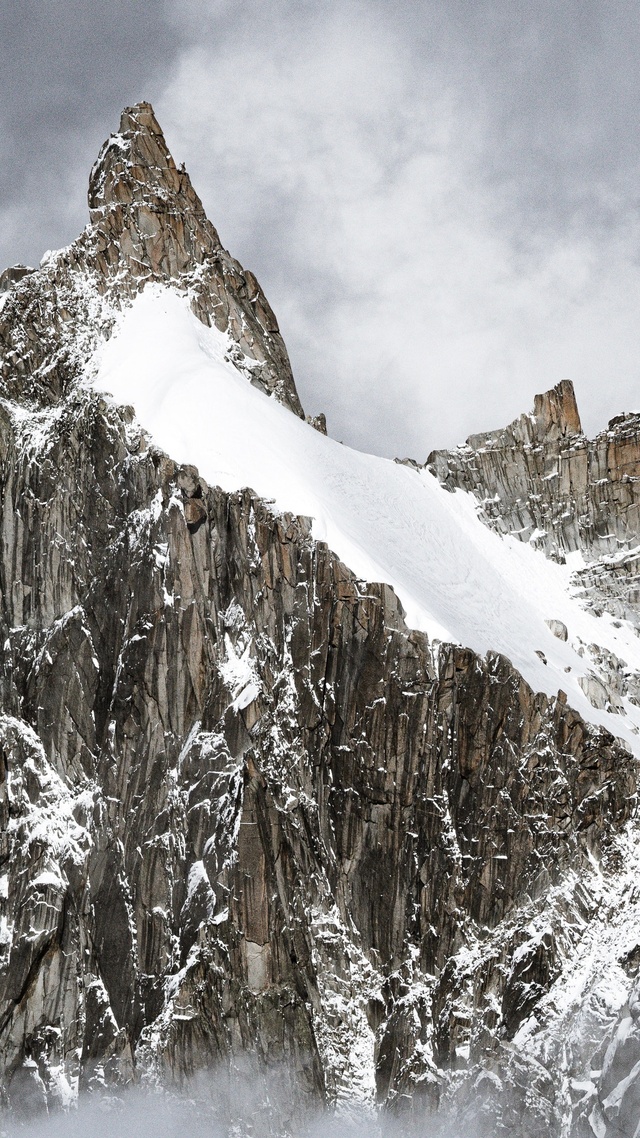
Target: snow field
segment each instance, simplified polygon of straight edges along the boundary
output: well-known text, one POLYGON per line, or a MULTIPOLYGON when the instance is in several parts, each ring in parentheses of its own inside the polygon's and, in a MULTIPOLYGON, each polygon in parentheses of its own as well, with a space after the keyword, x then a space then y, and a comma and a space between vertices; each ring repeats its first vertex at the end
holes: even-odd
POLYGON ((505 654, 533 688, 554 697, 560 688, 567 693, 569 704, 590 722, 605 726, 639 753, 640 710, 625 699, 623 716, 591 707, 577 680, 598 668, 575 648, 596 644, 614 654, 632 670, 640 670, 640 640, 626 623, 616 628, 610 616, 594 617, 571 596, 570 574, 583 563, 577 554, 561 567, 517 539, 496 534, 479 521, 476 500, 464 492, 447 493, 432 475, 353 449, 325 437, 255 387, 227 356, 234 343, 227 335, 202 324, 191 311, 187 297, 167 287, 152 284, 122 314, 110 339, 102 344, 87 370, 89 384, 119 403, 133 406, 142 428, 177 462, 195 465, 208 483, 232 492, 249 486, 261 497, 273 500, 278 509, 312 517, 314 537, 325 542, 360 579, 387 582, 398 593, 409 625, 426 632, 432 640, 459 642, 483 656, 489 649, 505 654), (555 637, 544 622, 550 618, 566 623, 569 635, 567 644, 555 637))

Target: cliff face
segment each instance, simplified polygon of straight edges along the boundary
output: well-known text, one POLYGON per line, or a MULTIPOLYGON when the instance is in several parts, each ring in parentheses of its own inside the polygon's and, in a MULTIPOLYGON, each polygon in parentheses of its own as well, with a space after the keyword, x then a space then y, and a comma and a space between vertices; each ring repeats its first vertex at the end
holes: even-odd
MULTIPOLYGON (((559 695, 536 694, 505 657, 439 642, 409 628, 391 587, 360 580, 313 533, 308 519, 281 512, 249 490, 227 494, 153 445, 129 407, 115 406, 82 381, 88 357, 113 328, 119 311, 148 283, 160 281, 187 295, 197 317, 227 333, 238 371, 294 413, 302 413, 277 324, 255 278, 224 252, 185 173, 176 169, 148 103, 128 110, 91 174, 89 226, 76 243, 11 281, 0 314, 1 643, 0 794, 0 1067, 3 1104, 22 1113, 133 1082, 176 1084, 211 1066, 232 1069, 248 1053, 264 1072, 281 1063, 297 1112, 308 1102, 353 1098, 433 1113, 449 1107, 496 1132, 546 1135, 554 1125, 581 1127, 589 1111, 607 1119, 606 1096, 625 1078, 622 1052, 585 1091, 576 1087, 607 1039, 625 1039, 624 997, 605 1006, 597 991, 598 951, 619 980, 634 970, 600 939, 605 874, 622 911, 635 805, 636 759, 608 731, 583 720, 559 695), (566 1032, 571 1003, 551 1005, 591 937, 596 947, 578 1006, 585 1030, 566 1032)), ((563 510, 577 512, 571 525, 549 491, 557 553, 574 541, 592 556, 600 536, 580 523, 587 502, 603 503, 632 546, 634 484, 612 473, 575 493, 574 454, 599 455, 605 442, 586 443, 568 387, 542 398, 534 418, 452 457, 431 456, 439 474, 480 494, 503 493, 490 520, 510 530, 552 463, 570 465, 563 510)))
MULTIPOLYGON (((503 429, 469 437, 466 444, 452 451, 435 451, 426 463, 448 491, 465 490, 476 497, 483 522, 499 532, 513 535, 562 563, 569 553, 580 552, 584 563, 570 575, 574 592, 597 616, 610 615, 639 629, 638 552, 640 492, 640 415, 627 413, 611 419, 607 429, 590 442, 583 433, 572 384, 566 381, 535 399, 534 410, 503 429)), ((564 1008, 552 1032, 555 1036, 561 1024, 570 1031, 570 1054, 582 1051, 584 1058, 575 1065, 569 1087, 573 1100, 571 1133, 588 1136, 635 1135, 640 1121, 640 1048, 637 1021, 640 1010, 637 985, 639 916, 634 904, 635 844, 626 847, 623 864, 626 872, 617 878, 607 916, 611 924, 608 949, 594 948, 599 965, 587 967, 573 1009, 564 1008), (606 953, 617 960, 621 1011, 617 1021, 598 1010, 596 970, 605 967, 606 953)), ((611 705, 635 689, 635 679, 619 660, 608 660, 608 676, 582 684, 593 706, 611 705)), ((535 1032, 525 1030, 522 1037, 530 1046, 535 1032)), ((555 635, 567 636, 564 626, 556 627, 555 635)), ((587 937, 587 951, 594 946, 587 937)), ((546 1011, 547 1024, 554 1017, 546 1011)))
POLYGON ((500 532, 512 534, 560 561, 570 552, 580 551, 589 565, 576 575, 576 586, 585 588, 590 603, 638 624, 638 534, 640 530, 640 414, 623 414, 611 420, 607 429, 590 442, 583 434, 572 384, 567 380, 537 398, 532 415, 524 415, 504 429, 470 437, 465 445, 452 451, 434 451, 426 463, 447 489, 461 488, 475 495, 481 504, 485 522, 500 532))

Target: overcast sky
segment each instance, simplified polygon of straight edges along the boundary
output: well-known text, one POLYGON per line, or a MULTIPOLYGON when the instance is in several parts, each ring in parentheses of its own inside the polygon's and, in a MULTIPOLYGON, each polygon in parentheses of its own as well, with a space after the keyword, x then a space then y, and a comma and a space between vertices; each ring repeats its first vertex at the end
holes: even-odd
POLYGON ((472 432, 499 426, 532 406, 533 396, 564 378, 574 379, 585 428, 592 434, 619 411, 640 408, 640 226, 639 220, 640 26, 636 4, 622 0, 395 0, 166 0, 0 0, 0 262, 38 263, 44 251, 70 242, 85 225, 88 171, 104 138, 117 128, 123 105, 150 98, 177 161, 184 161, 225 246, 258 276, 279 318, 306 411, 326 411, 331 434, 365 450, 424 459, 432 447, 452 445, 472 432))

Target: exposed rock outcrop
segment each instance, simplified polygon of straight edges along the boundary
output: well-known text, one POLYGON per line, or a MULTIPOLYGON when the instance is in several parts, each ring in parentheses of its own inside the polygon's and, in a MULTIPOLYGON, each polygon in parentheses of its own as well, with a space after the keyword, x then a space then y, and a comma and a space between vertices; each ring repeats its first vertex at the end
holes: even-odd
POLYGON ((433 451, 426 462, 447 489, 461 488, 474 494, 481 503, 486 521, 501 533, 511 533, 560 560, 569 551, 581 550, 588 559, 616 555, 637 545, 640 522, 640 414, 620 415, 610 421, 608 428, 591 442, 583 435, 572 384, 566 380, 550 391, 536 397, 534 411, 501 430, 471 436, 465 445, 451 451, 433 451))
POLYGON ((20 264, 6 268, 0 275, 0 295, 9 291, 12 287, 26 276, 35 270, 27 266, 20 264))
POLYGON ((443 645, 434 660, 425 636, 408 630, 389 587, 359 584, 325 547, 312 541, 304 519, 278 518, 250 494, 227 496, 147 446, 122 415, 93 400, 63 404, 46 453, 36 456, 5 426, 2 571, 4 607, 3 738, 8 928, 0 1039, 10 1102, 13 1077, 32 1059, 49 1096, 59 1093, 60 1078, 121 1081, 155 1071, 177 1080, 244 1047, 286 1060, 314 1092, 363 1091, 351 1054, 357 1049, 382 1098, 409 1092, 431 1069, 419 1040, 432 1039, 433 1064, 447 1067, 466 1046, 480 1056, 496 1035, 511 1034, 548 986, 556 951, 554 935, 528 966, 525 996, 511 960, 523 943, 516 913, 537 911, 562 872, 587 860, 629 816, 635 784, 632 761, 611 738, 586 726, 564 703, 533 694, 506 661, 443 645), (470 975, 456 961, 503 923, 501 955, 470 975), (188 507, 201 502, 202 522, 194 531, 188 507), (417 978, 428 991, 415 1016, 417 978))

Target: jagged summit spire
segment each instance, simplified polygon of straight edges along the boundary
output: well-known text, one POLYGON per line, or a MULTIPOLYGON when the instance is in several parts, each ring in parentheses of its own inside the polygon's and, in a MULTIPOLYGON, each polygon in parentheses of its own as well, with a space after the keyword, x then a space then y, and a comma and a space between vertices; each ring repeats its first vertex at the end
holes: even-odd
POLYGON ((449 490, 463 489, 474 494, 481 504, 484 518, 500 533, 509 533, 547 553, 553 559, 563 561, 567 554, 581 549, 588 559, 600 554, 606 556, 637 546, 638 507, 632 487, 640 470, 640 415, 621 415, 592 441, 584 436, 572 382, 565 379, 549 390, 535 396, 533 412, 521 416, 502 429, 468 437, 467 444, 449 451, 435 451, 428 457, 429 468, 449 490))
POLYGON ((501 429, 470 435, 465 444, 475 450, 487 447, 511 447, 515 445, 545 445, 583 434, 573 383, 569 380, 563 380, 554 387, 543 393, 535 395, 533 411, 528 414, 523 414, 505 427, 501 429))
POLYGON ((215 323, 220 330, 228 332, 248 359, 255 361, 250 367, 250 382, 276 397, 297 415, 303 416, 284 343, 280 337, 277 320, 254 274, 244 268, 224 249, 183 166, 178 168, 169 150, 150 102, 141 102, 123 110, 118 131, 105 142, 90 175, 88 198, 92 225, 92 245, 97 248, 100 271, 106 277, 116 275, 118 289, 123 288, 122 275, 134 280, 138 289, 151 279, 189 290, 194 313, 206 324, 215 323))
POLYGON ((547 392, 535 396, 533 415, 536 426, 536 432, 541 441, 583 434, 573 383, 569 380, 563 380, 547 392))
POLYGON ((160 272, 174 278, 193 268, 221 248, 217 232, 210 222, 185 170, 177 168, 150 103, 142 102, 123 110, 119 131, 105 142, 90 175, 88 197, 91 220, 104 234, 110 245, 129 255, 134 252, 136 262, 156 273, 160 272))
POLYGON ((166 144, 163 133, 150 103, 141 102, 131 107, 125 108, 121 116, 119 131, 106 141, 91 172, 88 195, 90 211, 98 210, 110 205, 149 201, 150 197, 160 198, 168 206, 174 198, 182 209, 192 211, 202 219, 205 215, 200 199, 193 189, 189 176, 183 168, 179 170, 166 144))

